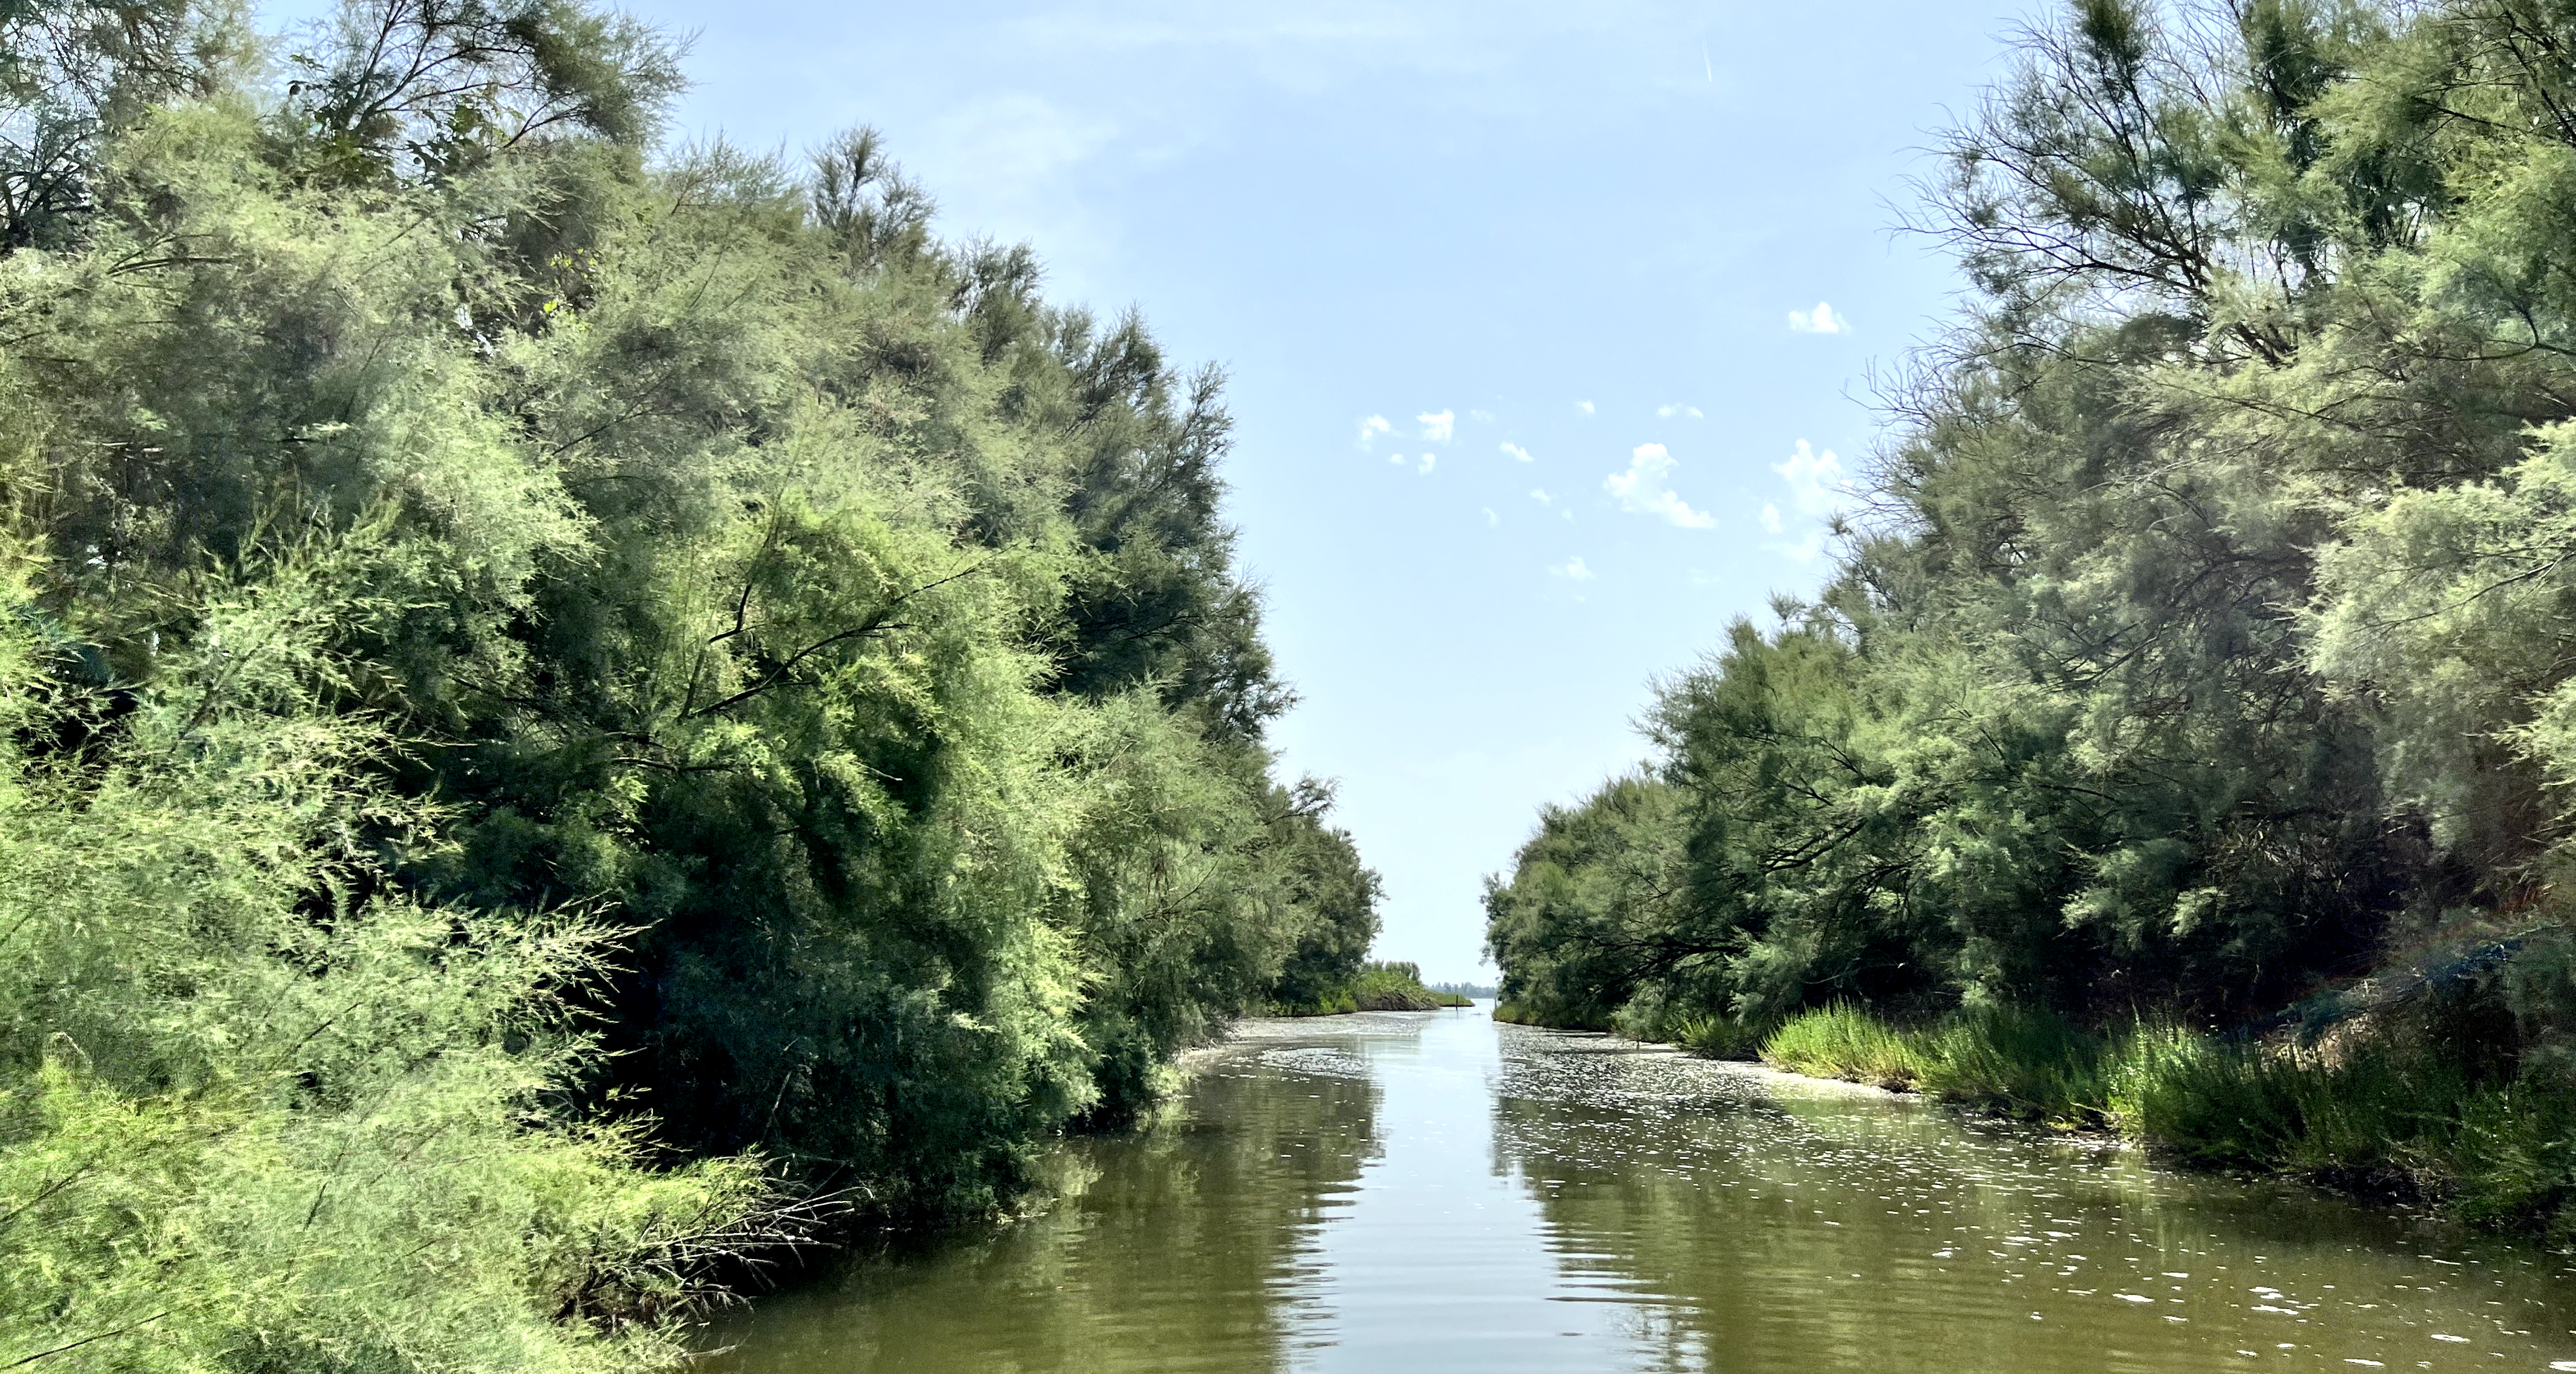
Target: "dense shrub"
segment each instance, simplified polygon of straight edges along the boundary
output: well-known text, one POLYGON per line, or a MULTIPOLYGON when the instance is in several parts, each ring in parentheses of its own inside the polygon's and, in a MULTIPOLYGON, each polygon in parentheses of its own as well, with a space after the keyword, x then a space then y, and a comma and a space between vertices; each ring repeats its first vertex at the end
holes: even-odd
POLYGON ((101 1367, 620 1368, 670 1354, 668 1320, 714 1265, 832 1219, 986 1213, 1024 1192, 1049 1137, 1135 1118, 1171 1085, 1170 1058, 1276 995, 1354 980, 1376 929, 1376 886, 1316 785, 1277 778, 1263 732, 1286 703, 1220 511, 1228 427, 1219 374, 1174 367, 1141 324, 1046 301, 1028 248, 938 239, 929 200, 864 129, 825 140, 805 163, 658 139, 677 51, 649 27, 574 0, 354 1, 269 59, 223 0, 37 1, 0 11, 0 637, 0 1259, 0 1366, 64 1348, 101 1367))
POLYGON ((1838 566, 1813 598, 1778 600, 1772 623, 1739 622, 1710 657, 1658 684, 1646 727, 1659 758, 1573 807, 1550 807, 1487 902, 1489 945, 1516 1015, 1676 1039, 1760 1033, 1783 1062, 2056 1116, 2111 1110, 2175 1156, 2390 1181, 2425 1171, 2514 1200, 2548 1196, 2554 1101, 2576 1094, 2576 1006, 2564 877, 2576 822, 2576 280, 2563 206, 2576 202, 2576 141, 2564 119, 2576 48, 2576 15, 2535 1, 2194 6, 2079 0, 2025 34, 2013 70, 1947 139, 1915 225, 1953 248, 1972 294, 1887 398, 1891 427, 1864 485, 1843 494, 1838 566), (2368 1025, 2308 1048, 2280 1048, 2285 1026, 2368 1025), (2125 1030, 2141 1019, 2242 1037, 2223 1041, 2125 1030))

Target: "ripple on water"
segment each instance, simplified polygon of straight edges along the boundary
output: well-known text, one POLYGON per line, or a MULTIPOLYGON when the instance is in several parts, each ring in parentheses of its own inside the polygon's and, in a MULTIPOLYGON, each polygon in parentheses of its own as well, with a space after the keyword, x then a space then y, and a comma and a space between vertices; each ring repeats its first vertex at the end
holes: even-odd
POLYGON ((2281 1185, 2158 1172, 2108 1142, 1959 1119, 1908 1098, 1690 1058, 1616 1039, 1495 1026, 1481 1011, 1257 1023, 1200 1065, 1181 1122, 1140 1138, 1070 1142, 1055 1160, 1065 1200, 1033 1221, 884 1249, 855 1259, 823 1283, 760 1303, 716 1333, 741 1345, 713 1367, 745 1371, 973 1371, 1544 1370, 2200 1370, 2237 1368, 2576 1369, 2576 1292, 2561 1259, 2281 1185))

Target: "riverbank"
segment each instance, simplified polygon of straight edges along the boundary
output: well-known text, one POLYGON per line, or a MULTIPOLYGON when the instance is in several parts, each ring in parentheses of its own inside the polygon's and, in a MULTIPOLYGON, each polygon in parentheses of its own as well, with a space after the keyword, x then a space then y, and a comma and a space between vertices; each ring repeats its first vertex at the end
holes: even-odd
POLYGON ((1069 1139, 1062 1148, 1063 1201, 1013 1227, 916 1239, 852 1257, 827 1279, 729 1311, 707 1335, 704 1374, 948 1374, 1079 1365, 1090 1374, 1156 1374, 1173 1369, 1475 1369, 1483 1374, 1620 1373, 1722 1367, 1734 1374, 1811 1374, 1826 1368, 2018 1374, 2113 1365, 2140 1374, 2193 1374, 2266 1362, 2285 1368, 2540 1369, 2576 1355, 2576 1277, 2534 1249, 2263 1179, 2148 1169, 2141 1152, 2038 1130, 2006 1129, 1867 1086, 1693 1056, 1615 1036, 1494 1026, 1481 1007, 1463 1014, 1248 1020, 1185 1089, 1186 1130, 1069 1139))
POLYGON ((2164 1164, 2285 1176, 2372 1200, 2425 1204, 2464 1222, 2564 1243, 2576 1238, 2576 1115, 2568 1093, 2533 1070, 2510 1077, 2480 1076, 2479 1066, 2393 1033, 2355 1033, 2323 1045, 2230 1040, 2146 1022, 2112 1035, 2091 1034, 2040 1012, 1985 1010, 1923 1028, 1899 1028, 1850 1006, 1834 1006, 1796 1016, 1760 1042, 1760 1061, 1782 1071, 1915 1093, 1958 1108, 2118 1136, 2164 1164))

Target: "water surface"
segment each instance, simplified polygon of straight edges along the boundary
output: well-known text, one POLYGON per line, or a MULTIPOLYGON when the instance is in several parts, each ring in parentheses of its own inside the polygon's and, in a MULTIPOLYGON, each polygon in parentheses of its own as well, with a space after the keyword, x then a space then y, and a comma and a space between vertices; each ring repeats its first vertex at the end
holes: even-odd
POLYGON ((855 1256, 823 1281, 761 1302, 714 1333, 730 1350, 701 1366, 737 1374, 1179 1374, 1184 1371, 1975 1371, 2309 1369, 2576 1370, 2576 1272, 2564 1258, 2288 1186, 2151 1171, 2130 1151, 2013 1126, 1973 1122, 1906 1098, 1689 1058, 1617 1039, 1499 1026, 1477 1010, 1254 1023, 1200 1066, 1179 1122, 1141 1137, 1073 1142, 1055 1158, 1065 1198, 1040 1218, 855 1256))

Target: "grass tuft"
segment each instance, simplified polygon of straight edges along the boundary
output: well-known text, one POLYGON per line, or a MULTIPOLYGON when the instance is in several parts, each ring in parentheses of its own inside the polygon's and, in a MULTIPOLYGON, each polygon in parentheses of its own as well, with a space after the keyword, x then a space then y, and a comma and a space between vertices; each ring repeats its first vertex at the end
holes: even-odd
POLYGON ((2462 1220, 2576 1240, 2576 1095, 2541 1070, 2507 1081, 2482 1081, 2438 1048, 2385 1031, 2347 1035, 2329 1049, 2215 1037, 2167 1024, 2141 1023, 2112 1037, 2094 1036, 2042 1011, 1974 1008, 1931 1028, 1891 1027, 1855 1005, 1837 1004, 1794 1017, 1762 1043, 1761 1058, 1788 1071, 1923 1092, 1947 1102, 2065 1125, 2107 1126, 2173 1164, 2282 1173, 2352 1191, 2440 1203, 2462 1220))
POLYGON ((1916 1085, 1929 1058, 1915 1037, 1886 1025, 1851 1003, 1837 1003, 1794 1017, 1762 1043, 1761 1058, 1778 1067, 1803 1074, 1871 1084, 1895 1090, 1910 1090, 1916 1085))

